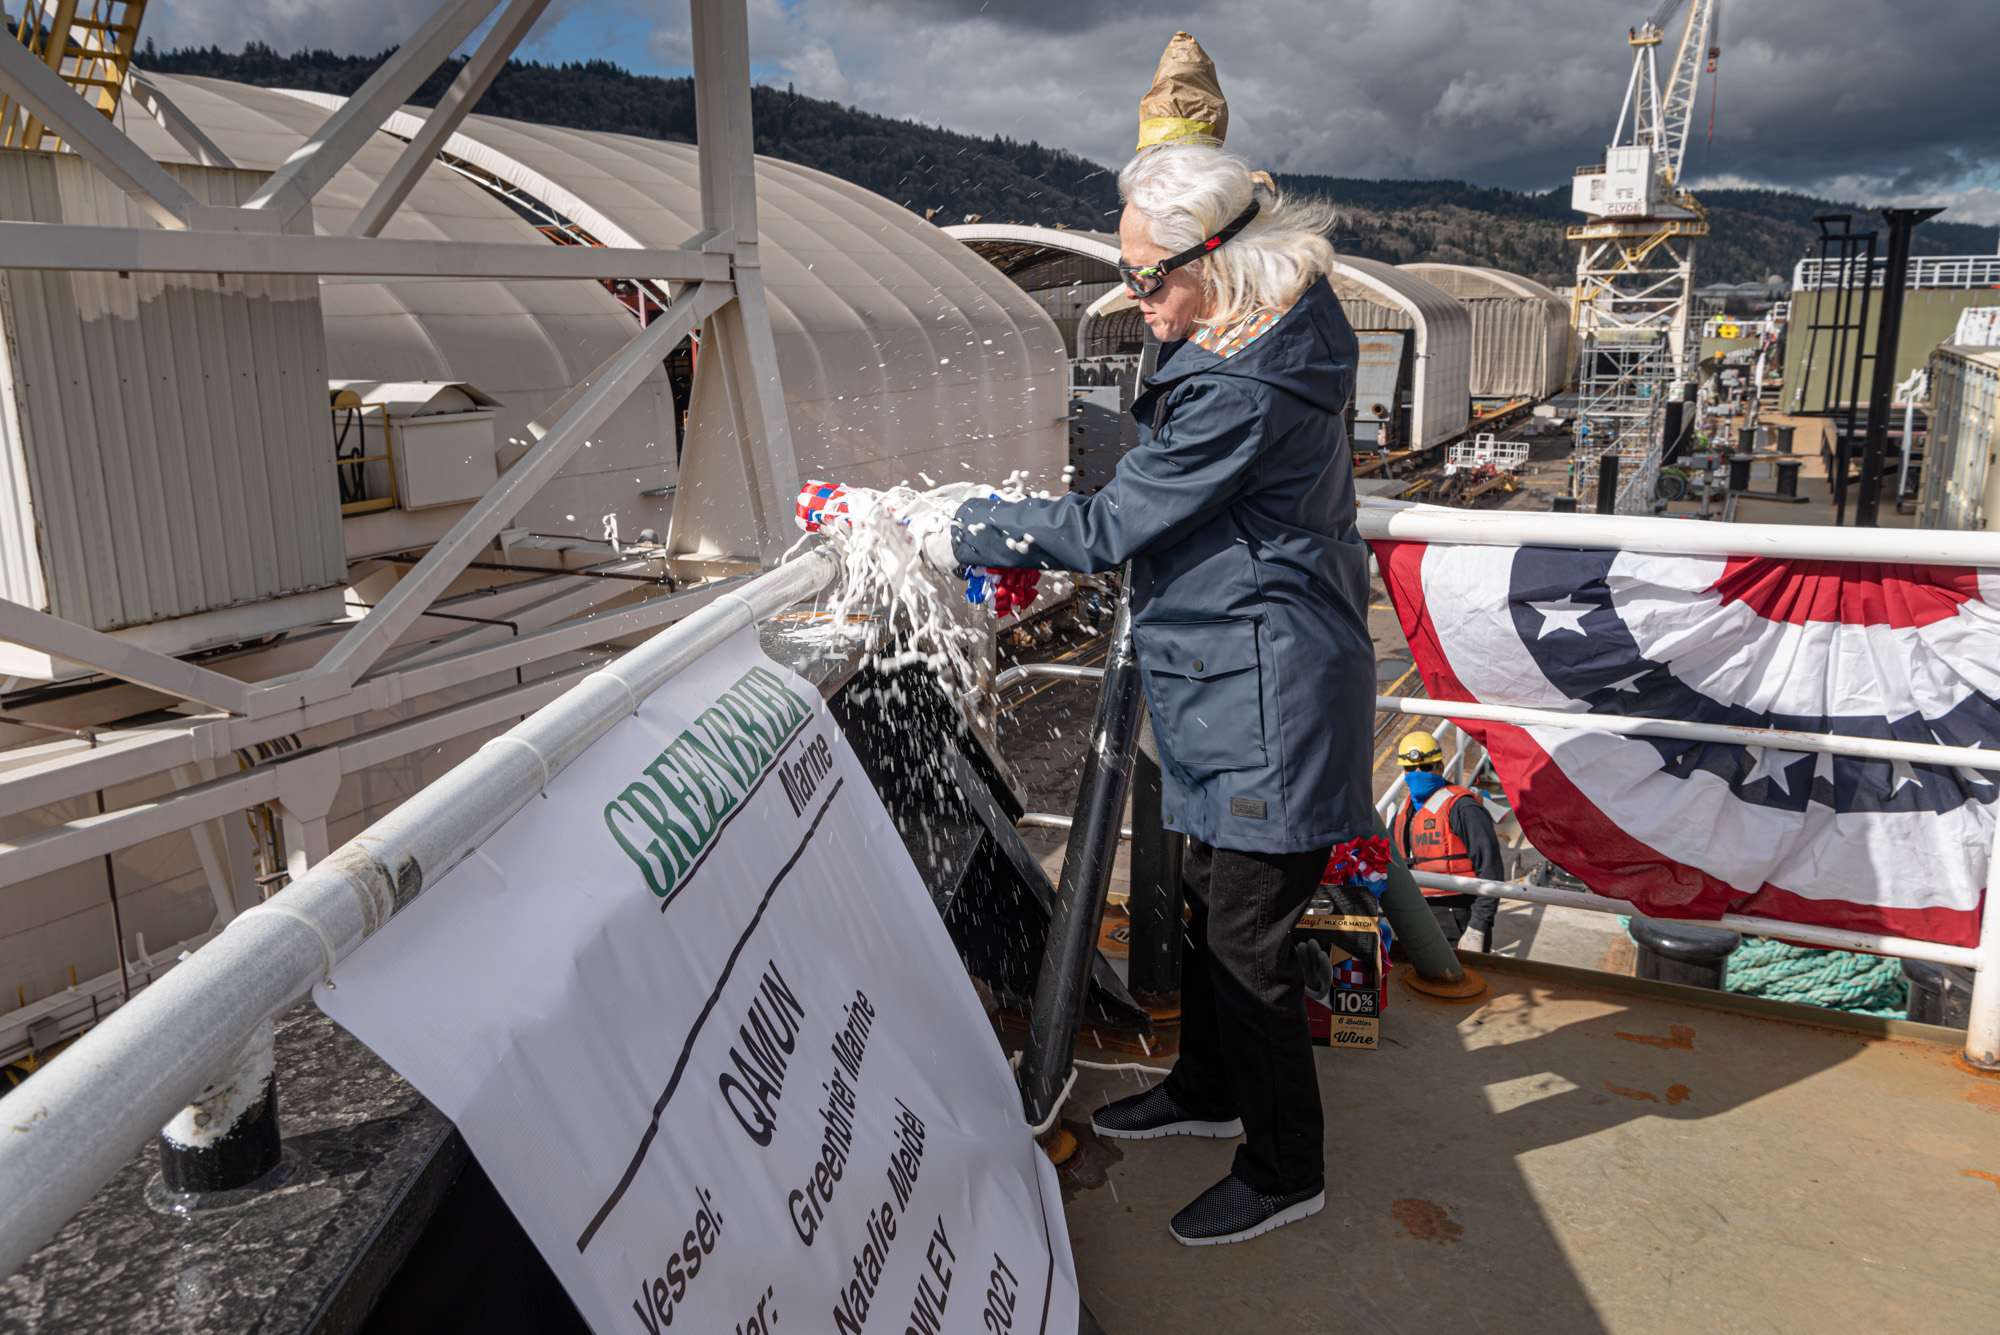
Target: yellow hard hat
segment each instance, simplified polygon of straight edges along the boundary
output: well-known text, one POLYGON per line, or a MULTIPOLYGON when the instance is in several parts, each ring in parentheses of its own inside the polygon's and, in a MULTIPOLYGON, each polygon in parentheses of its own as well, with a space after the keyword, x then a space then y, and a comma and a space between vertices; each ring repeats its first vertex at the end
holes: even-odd
POLYGON ((1434 736, 1427 732, 1419 730, 1408 733, 1398 742, 1397 759, 1402 769, 1408 771, 1429 764, 1442 762, 1443 757, 1440 745, 1434 736))

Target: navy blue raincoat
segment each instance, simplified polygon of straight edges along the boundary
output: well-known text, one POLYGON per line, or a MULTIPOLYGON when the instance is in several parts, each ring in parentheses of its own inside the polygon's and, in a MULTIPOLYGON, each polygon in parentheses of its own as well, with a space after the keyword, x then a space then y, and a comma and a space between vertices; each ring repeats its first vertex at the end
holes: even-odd
POLYGON ((1351 457, 1342 416, 1353 387, 1358 344, 1337 298, 1322 278, 1262 336, 1227 360, 1187 341, 1171 348, 1133 405, 1142 437, 1102 491, 1047 500, 970 500, 956 512, 955 555, 966 564, 1102 572, 1132 561, 1134 638, 1164 769, 1164 815, 1171 828, 1218 847, 1254 852, 1299 852, 1365 835, 1371 828, 1370 752, 1375 675, 1367 618, 1367 549, 1357 533, 1351 457), (1006 544, 1032 538, 1025 554, 1006 544))

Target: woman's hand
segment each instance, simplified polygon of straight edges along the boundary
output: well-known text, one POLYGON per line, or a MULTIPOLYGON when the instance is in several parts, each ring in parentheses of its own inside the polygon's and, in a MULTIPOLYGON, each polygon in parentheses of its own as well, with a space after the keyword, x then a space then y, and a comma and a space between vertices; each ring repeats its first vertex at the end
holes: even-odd
POLYGON ((914 546, 926 565, 942 575, 965 584, 967 601, 974 604, 990 603, 997 618, 1027 607, 1035 600, 1040 571, 964 565, 956 558, 951 538, 956 507, 972 495, 997 495, 984 484, 957 484, 926 494, 896 497, 875 490, 834 483, 808 482, 796 498, 795 519, 802 531, 852 533, 858 523, 867 524, 872 513, 884 514, 891 522, 886 528, 914 546))

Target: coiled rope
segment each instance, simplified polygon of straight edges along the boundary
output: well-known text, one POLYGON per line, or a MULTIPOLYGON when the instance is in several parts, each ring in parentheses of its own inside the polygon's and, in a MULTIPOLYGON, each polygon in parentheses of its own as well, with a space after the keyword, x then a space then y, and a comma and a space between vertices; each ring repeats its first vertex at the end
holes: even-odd
POLYGON ((1747 936, 1728 960, 1724 985, 1726 991, 1862 1014, 1896 1018, 1905 1016, 1908 986, 1896 958, 1790 945, 1767 938, 1747 936))

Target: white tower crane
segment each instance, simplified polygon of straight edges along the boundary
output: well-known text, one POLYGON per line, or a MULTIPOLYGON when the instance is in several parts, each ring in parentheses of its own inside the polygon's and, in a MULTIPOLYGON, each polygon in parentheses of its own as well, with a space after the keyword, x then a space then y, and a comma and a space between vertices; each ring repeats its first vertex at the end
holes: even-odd
POLYGON ((1719 0, 1663 0, 1648 20, 1627 32, 1633 61, 1616 127, 1602 162, 1578 169, 1573 185, 1573 205, 1588 221, 1567 231, 1581 246, 1573 307, 1580 351, 1578 464, 1596 468, 1595 458, 1613 450, 1621 456, 1620 512, 1639 511, 1649 506, 1658 465, 1660 409, 1694 371, 1688 337, 1695 241, 1709 230, 1699 203, 1681 187, 1682 169, 1701 75, 1714 72, 1719 51, 1719 0), (1687 15, 1663 81, 1659 55, 1665 29, 1685 2, 1687 15))

